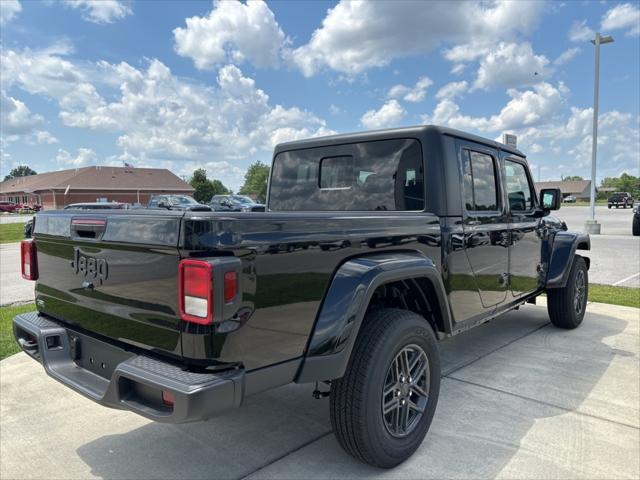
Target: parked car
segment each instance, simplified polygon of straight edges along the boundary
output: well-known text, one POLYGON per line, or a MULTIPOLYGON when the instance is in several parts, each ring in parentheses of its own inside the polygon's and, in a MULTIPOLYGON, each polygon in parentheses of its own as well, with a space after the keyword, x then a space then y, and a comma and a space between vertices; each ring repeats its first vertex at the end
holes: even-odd
POLYGON ((635 236, 640 236, 640 207, 635 207, 633 210, 632 230, 632 234, 635 236))
POLYGON ((67 215, 56 211, 38 213, 34 240, 22 242, 22 275, 36 282, 36 309, 13 318, 14 334, 21 347, 55 379, 104 406, 129 410, 156 421, 170 423, 198 421, 236 409, 252 394, 290 383, 315 383, 314 397, 328 397, 332 428, 341 446, 357 459, 378 467, 393 467, 413 455, 427 433, 438 403, 441 374, 438 342, 511 311, 545 293, 550 322, 561 329, 574 329, 582 323, 587 303, 589 259, 580 254, 591 248, 588 234, 573 232, 547 214, 561 206, 560 189, 543 189, 537 198, 525 155, 513 147, 447 128, 423 126, 302 140, 275 147, 266 213, 169 212, 162 216, 154 209, 67 215))
MULTIPOLYGON (((62 209, 67 210, 94 210, 117 209, 125 209, 129 208, 129 204, 121 202, 87 202, 85 203, 76 203, 67 205, 62 209)), ((35 221, 35 217, 34 217, 25 222, 24 233, 25 238, 30 238, 32 237, 35 221)))
POLYGON ((11 201, 0 201, 0 212, 5 212, 12 213, 22 206, 21 205, 11 201))
POLYGON ((629 192, 614 192, 608 199, 607 205, 610 210, 614 205, 617 209, 621 206, 624 208, 633 207, 634 201, 629 192))
POLYGON ((261 211, 265 211, 265 205, 254 201, 249 197, 241 195, 214 195, 211 199, 209 205, 214 211, 251 211, 256 212, 261 211))
POLYGON ((196 201, 193 197, 185 195, 155 195, 150 198, 147 208, 162 209, 184 211, 211 211, 212 209, 207 205, 202 204, 196 201))
POLYGON ((564 197, 563 202, 568 203, 576 203, 577 199, 576 197, 572 195, 567 195, 569 196, 564 197))

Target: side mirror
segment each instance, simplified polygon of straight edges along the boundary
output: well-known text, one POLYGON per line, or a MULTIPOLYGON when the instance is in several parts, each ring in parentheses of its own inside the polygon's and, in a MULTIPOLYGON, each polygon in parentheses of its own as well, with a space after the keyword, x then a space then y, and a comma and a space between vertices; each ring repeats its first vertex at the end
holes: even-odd
POLYGON ((547 211, 560 209, 562 197, 561 190, 556 188, 552 188, 548 189, 542 189, 540 192, 540 205, 542 209, 547 211))

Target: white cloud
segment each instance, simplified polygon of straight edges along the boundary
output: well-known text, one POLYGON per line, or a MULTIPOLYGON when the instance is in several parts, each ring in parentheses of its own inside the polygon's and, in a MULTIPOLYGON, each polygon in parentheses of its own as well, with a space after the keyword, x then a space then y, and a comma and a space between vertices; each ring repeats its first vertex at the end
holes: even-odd
POLYGON ((340 107, 334 104, 331 104, 329 107, 329 112, 333 115, 339 115, 344 112, 343 111, 340 107))
POLYGON ((58 141, 48 132, 42 129, 44 123, 44 118, 40 115, 31 113, 28 107, 21 101, 15 98, 8 96, 3 89, 0 93, 0 131, 1 141, 3 145, 14 142, 21 141, 28 143, 54 143, 58 141))
POLYGON ((543 55, 536 55, 528 42, 519 44, 501 42, 494 48, 490 50, 481 58, 476 80, 473 88, 488 89, 499 86, 516 87, 530 85, 541 82, 550 76, 551 72, 548 59, 543 55))
POLYGON ((432 115, 426 115, 422 117, 424 123, 431 123, 449 126, 455 128, 485 132, 498 132, 538 125, 550 120, 561 106, 568 91, 562 82, 556 87, 548 83, 544 82, 534 86, 532 90, 521 91, 514 89, 510 89, 506 92, 511 99, 500 112, 489 117, 473 117, 461 114, 459 106, 451 99, 446 97, 438 103, 432 115))
POLYGON ((554 65, 559 66, 567 63, 573 59, 581 50, 579 47, 574 47, 566 50, 561 54, 553 61, 554 65))
POLYGON ((130 7, 122 1, 114 0, 64 0, 64 3, 71 8, 83 10, 82 18, 90 22, 98 24, 110 24, 127 16, 133 13, 130 7))
POLYGON ((48 49, 40 50, 32 50, 26 49, 21 52, 8 49, 3 49, 0 55, 0 76, 2 80, 2 88, 7 89, 14 85, 16 85, 31 94, 44 94, 57 100, 63 108, 68 109, 82 108, 89 105, 102 104, 103 100, 89 81, 88 75, 75 65, 61 57, 71 52, 67 45, 55 45, 48 49))
POLYGON ((569 39, 573 42, 585 42, 590 40, 594 38, 595 32, 591 28, 586 25, 586 20, 579 22, 577 21, 573 23, 571 28, 569 32, 569 39))
POLYGON ((5 25, 14 18, 21 12, 22 8, 21 3, 17 0, 2 0, 0 3, 0 26, 5 25))
POLYGON ((451 82, 447 84, 440 88, 436 94, 436 99, 440 100, 445 99, 455 99, 455 98, 463 95, 468 89, 468 85, 467 81, 460 81, 456 82, 451 82))
POLYGON ((58 149, 58 152, 56 156, 56 161, 61 167, 66 168, 82 167, 93 163, 96 161, 97 157, 96 153, 91 149, 87 148, 78 148, 76 157, 66 150, 62 149, 58 149))
POLYGON ((405 101, 415 103, 423 101, 426 96, 426 90, 434 83, 431 79, 425 76, 419 78, 415 85, 412 88, 401 84, 396 85, 391 88, 388 93, 388 98, 393 98, 397 99, 401 98, 405 101))
POLYGON ((472 41, 490 43, 530 32, 535 28, 543 3, 535 1, 501 2, 491 3, 479 1, 441 2, 416 2, 412 1, 371 2, 343 0, 328 11, 321 27, 315 30, 309 42, 289 52, 288 58, 307 76, 312 76, 325 67, 353 77, 371 68, 385 66, 395 58, 418 54, 424 54, 447 42, 468 43, 472 41))
POLYGON ((175 41, 175 50, 179 55, 191 58, 198 69, 210 69, 217 65, 229 62, 240 64, 246 60, 259 67, 273 67, 279 64, 280 52, 286 38, 278 24, 273 13, 263 1, 251 1, 244 4, 237 1, 216 1, 212 10, 207 17, 192 17, 186 19, 186 27, 173 30, 175 41))
POLYGON ((609 10, 603 15, 601 27, 602 31, 608 31, 622 29, 627 30, 626 35, 633 36, 640 35, 640 9, 637 4, 626 3, 624 4, 619 4, 609 10))
POLYGON ((360 122, 363 127, 369 129, 375 129, 393 126, 396 126, 406 114, 406 112, 397 100, 393 99, 383 104, 380 109, 376 110, 373 109, 366 112, 361 117, 360 122))
POLYGON ((334 133, 321 118, 304 109, 271 104, 268 95, 234 65, 227 65, 219 69, 215 84, 211 86, 185 80, 173 75, 169 68, 158 60, 150 60, 146 68, 138 69, 124 62, 117 64, 102 62, 95 64, 73 63, 56 53, 6 50, 2 55, 3 80, 14 87, 56 100, 60 108, 59 117, 66 126, 115 133, 121 153, 107 160, 118 163, 123 158, 137 165, 168 165, 177 173, 189 175, 186 165, 213 162, 227 162, 238 169, 226 169, 227 175, 235 175, 228 185, 236 190, 242 183, 242 172, 253 160, 260 159, 268 162, 273 146, 280 142, 334 133))

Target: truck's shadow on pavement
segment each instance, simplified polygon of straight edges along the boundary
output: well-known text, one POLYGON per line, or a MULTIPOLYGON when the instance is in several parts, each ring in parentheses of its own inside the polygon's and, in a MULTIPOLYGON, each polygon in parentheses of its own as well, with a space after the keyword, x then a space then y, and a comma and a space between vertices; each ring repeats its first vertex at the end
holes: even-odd
MULTIPOLYGON (((520 448, 524 448, 530 465, 536 465, 538 476, 557 476, 563 472, 550 453, 565 449, 570 453, 585 447, 582 442, 594 442, 589 451, 608 439, 575 439, 576 410, 583 412, 577 423, 583 428, 603 413, 596 410, 604 404, 602 388, 594 389, 615 357, 637 362, 637 352, 625 350, 623 340, 612 349, 604 339, 622 334, 629 322, 611 317, 589 313, 583 325, 575 331, 561 331, 547 324, 546 309, 526 307, 490 324, 467 332, 442 344, 444 378, 435 419, 425 441, 413 457, 392 471, 377 470, 357 462, 343 452, 330 432, 327 400, 318 401, 311 398, 312 385, 290 386, 249 398, 242 408, 228 415, 200 423, 174 426, 152 423, 123 434, 105 436, 78 448, 79 457, 90 466, 93 474, 104 478, 240 478, 253 474, 258 478, 352 478, 356 477, 435 478, 494 478, 500 473, 509 477, 509 463, 520 448), (540 420, 555 417, 553 424, 543 432, 537 426, 540 420), (560 437, 573 428, 574 432, 566 441, 560 437)), ((626 418, 634 419, 633 407, 623 404, 609 411, 612 428, 629 429, 624 425, 626 418)), ((576 454, 576 460, 587 469, 589 462, 576 454)), ((612 380, 606 385, 627 388, 612 380)), ((571 469, 563 471, 565 476, 574 476, 571 469)))

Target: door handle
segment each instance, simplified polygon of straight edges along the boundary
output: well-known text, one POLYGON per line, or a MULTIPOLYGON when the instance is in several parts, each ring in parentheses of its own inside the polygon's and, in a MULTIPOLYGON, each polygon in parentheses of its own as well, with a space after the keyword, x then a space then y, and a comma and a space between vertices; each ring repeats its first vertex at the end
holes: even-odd
POLYGON ((481 225, 482 222, 479 220, 470 220, 466 222, 466 225, 471 226, 476 226, 481 225))

